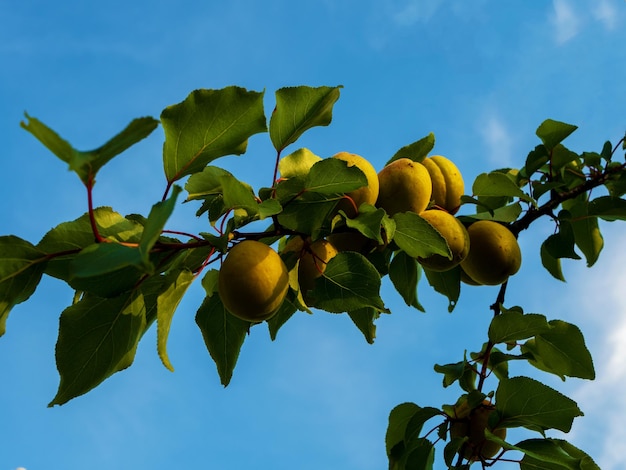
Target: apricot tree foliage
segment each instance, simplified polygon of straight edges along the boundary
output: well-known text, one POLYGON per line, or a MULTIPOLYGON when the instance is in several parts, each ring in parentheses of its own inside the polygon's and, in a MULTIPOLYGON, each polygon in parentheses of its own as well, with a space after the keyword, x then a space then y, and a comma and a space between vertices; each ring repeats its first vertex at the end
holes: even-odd
MULTIPOLYGON (((172 369, 166 348, 173 315, 189 287, 198 279, 207 294, 196 312, 196 321, 223 385, 230 383, 241 347, 250 330, 266 322, 272 339, 297 311, 312 313, 312 309, 348 314, 370 344, 375 340, 375 319, 390 312, 380 294, 381 278, 388 276, 408 307, 424 311, 417 297, 418 282, 425 282, 448 299, 450 313, 459 305, 462 267, 437 272, 422 266, 419 261, 435 255, 453 258, 447 240, 419 214, 409 211, 390 215, 382 208, 366 202, 349 214, 344 211, 351 192, 368 185, 367 177, 359 168, 337 158, 320 158, 308 149, 295 149, 298 138, 311 127, 329 125, 341 87, 293 87, 278 89, 269 121, 264 110, 264 93, 234 87, 195 90, 182 102, 163 109, 159 120, 149 117, 137 118, 105 144, 91 151, 80 151, 39 120, 29 115, 21 125, 78 175, 86 190, 86 214, 52 228, 36 245, 14 235, 0 236, 0 334, 5 334, 9 312, 16 305, 29 299, 44 274, 62 280, 75 292, 73 302, 61 313, 55 357, 61 382, 49 406, 64 404, 94 388, 113 374, 130 366, 142 335, 156 323, 158 353, 165 367, 172 369), (277 311, 265 322, 252 322, 233 315, 225 308, 218 292, 220 265, 230 249, 247 239, 276 248, 289 272, 289 288, 277 311), (164 132, 163 157, 165 187, 162 199, 154 204, 148 214, 122 215, 110 207, 94 207, 92 198, 99 169, 153 132, 160 124, 164 132), (268 170, 268 187, 254 188, 213 162, 224 156, 245 154, 249 137, 267 132, 276 152, 275 160, 255 164, 268 170), (348 233, 362 241, 356 250, 334 250, 332 258, 324 260, 306 292, 299 285, 297 252, 283 249, 289 240, 299 237, 311 259, 318 256, 307 247, 332 235, 348 233), (183 228, 165 229, 180 199, 197 205, 197 216, 207 220, 207 232, 189 233, 183 228)), ((548 430, 569 431, 575 418, 583 415, 576 402, 534 378, 509 374, 509 363, 523 360, 542 373, 593 380, 596 373, 581 330, 573 324, 506 304, 506 291, 515 281, 504 280, 491 307, 493 318, 486 332, 457 363, 435 365, 446 387, 459 387, 459 400, 437 407, 403 403, 391 410, 385 442, 390 469, 431 469, 438 449, 443 450, 437 458, 449 468, 464 469, 474 464, 486 467, 501 461, 518 461, 521 469, 594 469, 598 467, 586 453, 563 440, 547 437, 548 430), (504 440, 506 428, 525 428, 531 437, 515 444, 504 440), (472 417, 482 415, 478 431, 472 417)), ((564 280, 560 259, 584 259, 589 267, 595 263, 604 247, 598 221, 626 220, 626 165, 619 151, 623 137, 616 146, 607 141, 598 151, 574 152, 562 143, 577 127, 548 119, 537 128, 538 142, 518 168, 505 168, 479 174, 455 216, 465 227, 482 220, 496 221, 518 237, 540 218, 552 219, 555 231, 536 249, 545 269, 555 278, 564 280)), ((404 158, 421 163, 434 148, 435 138, 432 133, 391 155, 388 163, 404 158)))

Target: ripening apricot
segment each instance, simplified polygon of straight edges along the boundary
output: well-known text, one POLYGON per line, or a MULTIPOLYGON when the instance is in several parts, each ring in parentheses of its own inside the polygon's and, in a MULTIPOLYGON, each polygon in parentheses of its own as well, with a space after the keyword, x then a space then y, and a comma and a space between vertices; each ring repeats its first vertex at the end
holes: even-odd
POLYGON ((359 155, 347 152, 340 152, 331 157, 346 161, 349 167, 355 166, 363 172, 367 180, 367 185, 347 193, 346 196, 350 197, 354 203, 354 205, 348 200, 341 200, 337 208, 344 211, 351 219, 357 215, 357 210, 361 204, 366 203, 374 205, 377 199, 379 192, 379 180, 375 169, 369 161, 359 155))
POLYGON ((285 246, 283 252, 287 252, 292 251, 297 253, 299 259, 298 274, 298 281, 303 294, 314 288, 316 279, 322 276, 326 268, 327 263, 339 252, 329 240, 321 239, 317 240, 311 243, 307 242, 301 237, 293 237, 285 246))
POLYGON ((452 253, 452 258, 450 259, 437 253, 426 258, 419 258, 418 260, 424 267, 434 271, 440 272, 449 270, 455 267, 465 259, 470 249, 470 242, 468 233, 464 226, 456 217, 445 211, 436 209, 432 209, 421 212, 420 216, 432 225, 445 239, 452 253))
POLYGON ((436 155, 425 158, 422 163, 428 171, 432 181, 432 199, 436 205, 454 215, 459 210, 461 203, 461 197, 464 193, 464 182, 460 171, 456 165, 449 159, 440 155, 436 155))
POLYGON ((466 258, 460 263, 463 270, 474 282, 483 285, 498 285, 503 283, 512 275, 518 272, 521 265, 521 251, 516 238, 507 227, 497 222, 488 220, 483 220, 472 223, 467 230, 470 240, 470 249, 466 258))
POLYGON ((419 163, 406 158, 401 158, 388 164, 378 173, 378 177, 380 185, 378 198, 376 205, 382 208, 390 215, 397 213, 411 211, 419 214, 426 209, 431 199, 432 191, 432 182, 426 167, 419 163))
POLYGON ((235 245, 230 249, 223 262, 218 277, 218 292, 225 307, 232 314, 246 321, 259 322, 270 318, 280 307, 288 291, 289 283, 287 268, 278 254, 270 247, 258 241, 246 240, 235 245))
POLYGON ((495 410, 495 406, 486 400, 482 404, 470 412, 469 416, 458 419, 451 420, 450 427, 450 436, 453 438, 460 438, 467 437, 468 439, 465 445, 464 457, 472 461, 493 458, 501 449, 500 445, 485 438, 485 429, 489 429, 491 433, 502 439, 506 438, 506 428, 489 428, 488 422, 490 416, 495 410))

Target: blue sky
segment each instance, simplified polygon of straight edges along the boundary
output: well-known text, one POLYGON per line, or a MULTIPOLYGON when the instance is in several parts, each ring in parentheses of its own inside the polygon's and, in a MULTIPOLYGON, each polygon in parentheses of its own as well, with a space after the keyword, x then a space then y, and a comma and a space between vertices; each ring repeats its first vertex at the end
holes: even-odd
MULTIPOLYGON (((0 234, 15 234, 35 243, 51 228, 86 211, 85 193, 77 177, 18 125, 25 111, 45 122, 80 149, 96 148, 137 116, 157 116, 165 106, 182 101, 192 89, 238 85, 266 92, 267 110, 271 110, 274 90, 286 85, 344 85, 330 127, 310 130, 298 143, 325 157, 344 150, 362 154, 379 169, 396 150, 434 131, 437 141, 434 151, 456 161, 469 186, 478 173, 509 165, 521 166, 528 151, 536 145, 535 128, 547 117, 581 126, 567 142, 575 151, 600 150, 605 140, 617 141, 623 135, 626 68, 626 2, 618 0, 556 0, 545 2, 478 0, 420 0, 216 1, 53 2, 0 2, 0 125, 3 141, 0 163, 0 234)), ((458 388, 443 389, 432 364, 460 361, 465 349, 476 350, 484 340, 496 288, 463 289, 458 309, 448 315, 445 300, 423 283, 418 291, 428 314, 410 310, 386 282, 382 296, 393 314, 379 319, 376 343, 369 346, 345 315, 297 314, 271 343, 265 327, 256 327, 245 343, 231 385, 224 390, 193 319, 204 291, 194 284, 175 317, 167 349, 176 372, 169 373, 157 358, 154 331, 142 340, 133 366, 63 407, 45 408, 59 385, 53 357, 59 313, 71 302, 72 292, 56 280, 46 278, 30 301, 14 308, 0 343, 0 404, 0 470, 75 469, 319 469, 364 470, 386 468, 384 437, 389 410, 405 400, 432 407, 456 400, 458 388)), ((565 262, 566 285, 554 280, 539 266, 539 244, 553 230, 549 224, 539 224, 519 239, 525 256, 521 272, 511 281, 507 303, 580 325, 595 360, 597 381, 561 380, 530 371, 534 376, 577 399, 586 416, 577 420, 568 439, 591 454, 603 469, 624 469, 626 359, 625 234, 623 227, 604 223, 605 254, 591 270, 581 262, 565 262)), ((161 129, 100 171, 94 203, 113 206, 119 213, 147 213, 166 185, 161 163, 162 133, 161 129)), ((273 155, 267 134, 251 138, 248 155, 224 158, 222 164, 256 188, 271 182, 273 155)), ((189 219, 194 208, 178 207, 168 227, 202 232, 206 223, 189 219)))

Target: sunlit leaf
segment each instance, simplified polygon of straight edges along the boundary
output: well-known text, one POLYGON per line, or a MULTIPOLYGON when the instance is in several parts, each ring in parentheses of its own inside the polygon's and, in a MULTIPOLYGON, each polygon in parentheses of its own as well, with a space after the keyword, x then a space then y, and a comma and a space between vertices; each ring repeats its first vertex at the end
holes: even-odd
POLYGON ((161 114, 161 120, 165 135, 165 141, 163 151, 164 169, 168 182, 173 182, 185 176, 202 171, 205 166, 217 158, 227 155, 240 155, 246 151, 248 139, 253 135, 267 130, 263 104, 263 92, 248 91, 239 87, 231 86, 217 90, 201 89, 191 92, 183 102, 165 108, 161 114))
POLYGON ((444 237, 425 220, 415 213, 411 212, 393 214, 393 220, 397 223, 393 240, 398 246, 410 256, 416 258, 420 257, 425 258, 433 254, 437 254, 448 257, 451 256, 449 247, 444 237))
POLYGON ((314 301, 314 306, 332 313, 348 312, 367 307, 371 307, 383 312, 385 308, 379 293, 381 284, 380 275, 374 266, 363 256, 354 252, 345 252, 338 254, 329 261, 323 274, 316 280, 315 287, 310 293, 314 301))
POLYGON ((169 335, 171 323, 175 312, 185 293, 195 278, 193 272, 186 270, 168 272, 163 281, 165 289, 158 295, 157 302, 157 350, 160 358, 165 367, 171 371, 174 370, 167 353, 167 340, 169 335))
POLYGON ((392 162, 401 158, 408 158, 414 161, 419 162, 423 161, 434 147, 435 143, 435 136, 432 132, 421 139, 398 150, 390 160, 385 164, 387 165, 392 162))
POLYGON ((519 450, 525 454, 520 463, 520 470, 535 470, 539 469, 552 470, 562 470, 566 469, 577 470, 600 470, 600 467, 584 452, 566 441, 558 439, 529 439, 520 442, 513 446, 513 450, 519 450))
POLYGON ((295 141, 307 130, 316 126, 328 126, 332 119, 332 109, 340 94, 340 87, 320 87, 316 88, 304 86, 282 88, 276 91, 276 106, 270 119, 269 134, 275 149, 279 152, 295 141))
POLYGON ((26 114, 27 122, 21 122, 21 126, 32 134, 59 158, 68 164, 71 170, 77 173, 84 184, 94 179, 99 169, 105 165, 110 160, 149 135, 158 125, 158 121, 150 117, 146 117, 134 119, 127 127, 99 148, 89 151, 80 151, 73 148, 70 143, 62 138, 54 131, 40 121, 26 114))
POLYGON ((56 356, 57 366, 60 376, 60 384, 56 395, 49 406, 60 405, 91 390, 114 373, 130 366, 139 340, 144 331, 146 320, 146 311, 143 296, 134 291, 117 297, 106 299, 89 295, 84 296, 81 300, 63 311, 60 320, 59 335, 56 347, 56 356))
POLYGON ((150 252, 159 238, 166 224, 174 209, 178 195, 182 189, 175 185, 172 191, 172 195, 164 201, 154 204, 145 223, 143 232, 140 240, 138 249, 145 267, 150 267, 150 252))
POLYGON ((550 119, 547 119, 540 125, 536 131, 536 135, 540 138, 547 149, 551 150, 576 130, 577 126, 572 125, 550 119))
POLYGON ((534 200, 521 190, 519 187, 507 174, 496 171, 489 173, 483 173, 477 176, 473 184, 472 189, 473 195, 477 197, 515 197, 529 202, 534 203, 534 200))
POLYGON ((605 196, 601 196, 591 201, 588 206, 588 214, 591 216, 597 216, 608 221, 623 220, 622 221, 626 220, 626 200, 617 197, 605 196))
POLYGON ((348 166, 344 160, 333 158, 328 158, 315 163, 311 168, 307 175, 305 182, 305 189, 306 191, 329 195, 348 192, 367 185, 367 180, 365 175, 357 166, 348 166))
POLYGON ((306 176, 313 165, 323 159, 306 148, 301 148, 297 150, 279 160, 278 170, 282 178, 288 178, 300 176, 306 176))

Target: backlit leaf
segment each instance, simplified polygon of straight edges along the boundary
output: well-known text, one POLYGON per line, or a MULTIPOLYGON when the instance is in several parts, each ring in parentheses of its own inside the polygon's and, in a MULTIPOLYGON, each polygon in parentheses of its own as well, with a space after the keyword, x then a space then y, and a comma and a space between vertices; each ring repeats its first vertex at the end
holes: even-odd
POLYGON ((60 405, 91 390, 114 373, 131 365, 139 339, 144 332, 146 311, 143 296, 134 291, 117 297, 106 299, 90 295, 86 295, 78 302, 64 310, 60 319, 59 335, 56 347, 56 359, 60 377, 60 384, 56 395, 49 406, 60 405))
POLYGON ((449 247, 444 237, 425 220, 415 213, 411 212, 393 214, 393 219, 397 223, 393 240, 398 246, 410 256, 416 258, 422 257, 424 258, 434 254, 439 254, 447 257, 451 256, 449 247))
POLYGON ((27 122, 21 122, 21 126, 32 134, 59 158, 68 164, 71 170, 77 173, 84 184, 88 183, 90 179, 94 178, 100 168, 113 158, 149 135, 158 125, 158 121, 150 117, 146 117, 134 119, 127 127, 99 148, 89 151, 80 151, 73 148, 70 143, 62 138, 54 131, 40 121, 26 114, 27 122))
POLYGON ((397 291, 402 297, 407 305, 415 308, 423 312, 425 311, 423 307, 419 302, 417 296, 417 288, 420 276, 422 270, 415 258, 411 257, 401 250, 394 255, 389 267, 389 277, 397 291))
POLYGON ((565 432, 570 431, 574 418, 583 415, 574 401, 551 388, 533 379, 526 377, 514 377, 501 380, 496 391, 496 409, 500 413, 501 423, 504 427, 515 427, 522 426, 541 431, 549 429, 555 429, 565 432))
POLYGON ((304 86, 282 88, 276 91, 276 106, 270 119, 269 134, 275 149, 280 152, 289 145, 293 143, 307 130, 316 126, 328 126, 332 119, 332 109, 340 94, 340 87, 329 87, 325 86, 316 88, 304 86))
POLYGON ((435 143, 435 136, 432 132, 421 139, 398 150, 390 160, 385 164, 387 165, 392 162, 401 158, 408 158, 414 161, 419 162, 423 161, 434 147, 435 143))
POLYGON ((47 259, 45 253, 27 241, 14 236, 0 236, 0 336, 4 335, 6 328, 6 320, 12 308, 16 305, 27 300, 34 292, 46 267, 47 259))
POLYGON ((547 119, 540 125, 536 131, 536 135, 540 138, 547 149, 551 150, 576 130, 577 126, 572 125, 550 119, 547 119))
POLYGON ((219 295, 213 295, 205 298, 196 315, 196 322, 201 331, 206 346, 217 367, 222 385, 227 386, 230 382, 239 354, 247 333, 250 327, 250 323, 235 317, 226 310, 221 301, 219 295))
POLYGON ((245 90, 239 87, 231 86, 219 90, 201 89, 191 92, 183 102, 165 108, 161 114, 161 120, 165 135, 165 141, 163 151, 164 168, 166 177, 170 183, 188 175, 202 171, 205 166, 217 158, 227 155, 240 155, 246 151, 248 139, 255 134, 267 131, 263 105, 263 93, 245 90))

